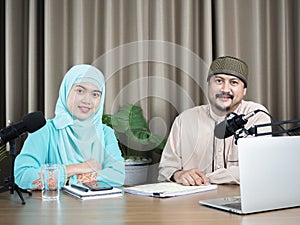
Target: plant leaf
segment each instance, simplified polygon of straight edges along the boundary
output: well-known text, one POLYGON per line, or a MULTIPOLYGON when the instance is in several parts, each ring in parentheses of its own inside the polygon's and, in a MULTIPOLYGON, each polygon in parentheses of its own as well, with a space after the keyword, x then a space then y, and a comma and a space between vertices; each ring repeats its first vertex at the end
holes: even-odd
POLYGON ((112 127, 112 120, 111 122, 112 118, 112 115, 108 114, 103 114, 102 119, 102 123, 108 125, 106 126, 112 127))
POLYGON ((153 150, 159 154, 161 154, 166 143, 166 139, 165 138, 150 132, 148 126, 146 119, 144 118, 142 108, 138 106, 130 104, 127 104, 119 109, 119 111, 112 115, 107 114, 103 114, 102 122, 107 125, 113 128, 119 143, 120 150, 122 151, 122 154, 125 158, 129 156, 131 150, 146 150, 148 151, 153 150))
POLYGON ((0 161, 1 161, 7 157, 6 147, 4 144, 1 148, 0 146, 0 161))
POLYGON ((113 129, 114 129, 118 132, 124 133, 129 130, 132 130, 140 128, 146 128, 147 130, 147 123, 143 115, 142 110, 139 106, 131 105, 132 104, 128 104, 120 108, 120 110, 113 115, 111 120, 113 129))

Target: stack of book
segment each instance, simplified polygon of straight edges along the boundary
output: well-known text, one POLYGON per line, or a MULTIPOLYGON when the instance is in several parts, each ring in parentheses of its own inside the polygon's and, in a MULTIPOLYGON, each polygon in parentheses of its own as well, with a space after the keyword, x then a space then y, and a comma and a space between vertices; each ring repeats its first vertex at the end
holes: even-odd
POLYGON ((91 199, 112 198, 117 197, 121 197, 123 196, 123 192, 122 189, 116 188, 115 187, 110 190, 106 190, 92 191, 87 188, 83 187, 76 187, 69 185, 67 185, 62 188, 62 189, 64 192, 74 197, 78 198, 82 200, 91 199))

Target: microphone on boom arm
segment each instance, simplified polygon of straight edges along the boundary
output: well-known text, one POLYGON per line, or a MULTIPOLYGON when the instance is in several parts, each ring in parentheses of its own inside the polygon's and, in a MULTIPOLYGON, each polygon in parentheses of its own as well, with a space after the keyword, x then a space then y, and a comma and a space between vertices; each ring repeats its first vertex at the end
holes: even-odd
POLYGON ((46 121, 42 113, 42 112, 37 111, 39 112, 33 112, 28 114, 24 116, 20 122, 13 124, 0 130, 0 145, 2 145, 11 140, 20 137, 23 133, 27 132, 32 133, 36 131, 45 125, 46 121))
MULTIPOLYGON (((33 112, 23 116, 21 121, 15 124, 12 124, 0 130, 0 145, 4 145, 8 141, 10 145, 9 153, 10 157, 10 176, 4 178, 5 184, 6 185, 0 188, 0 193, 8 191, 12 194, 16 191, 20 198, 23 205, 25 202, 20 189, 15 183, 14 170, 14 163, 16 156, 16 149, 15 138, 19 137, 26 132, 32 133, 43 127, 46 123, 45 119, 42 112, 33 112)), ((31 192, 25 191, 30 195, 31 195, 31 192)))
POLYGON ((226 116, 225 120, 215 126, 214 133, 216 137, 220 139, 224 139, 229 137, 235 134, 236 131, 242 128, 244 128, 244 126, 248 121, 249 118, 253 116, 258 112, 261 110, 255 110, 245 115, 244 114, 238 115, 234 113, 230 113, 226 116), (232 116, 233 114, 233 118, 232 116))

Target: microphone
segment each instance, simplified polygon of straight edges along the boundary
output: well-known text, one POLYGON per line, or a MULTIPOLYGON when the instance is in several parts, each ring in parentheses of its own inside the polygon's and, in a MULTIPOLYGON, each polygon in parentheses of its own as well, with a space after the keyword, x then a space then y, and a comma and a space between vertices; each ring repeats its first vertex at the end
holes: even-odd
POLYGON ((215 126, 214 132, 215 136, 220 139, 224 139, 231 136, 238 130, 244 127, 244 126, 248 121, 249 118, 253 116, 258 112, 261 110, 255 110, 245 115, 244 114, 238 115, 234 113, 232 118, 228 118, 232 113, 227 115, 227 116, 224 121, 223 121, 215 126))
POLYGON ((31 133, 43 127, 46 123, 46 121, 42 112, 38 111, 39 112, 33 112, 23 116, 22 121, 18 122, 0 130, 0 145, 4 144, 9 141, 20 136, 24 133, 27 132, 31 133))

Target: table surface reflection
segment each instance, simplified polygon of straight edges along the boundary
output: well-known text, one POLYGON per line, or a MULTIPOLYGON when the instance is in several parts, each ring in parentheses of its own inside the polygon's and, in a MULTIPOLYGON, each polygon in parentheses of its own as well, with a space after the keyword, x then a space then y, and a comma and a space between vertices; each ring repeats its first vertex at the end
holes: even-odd
POLYGON ((41 197, 41 192, 33 192, 33 196, 23 193, 26 204, 22 205, 19 197, 16 192, 12 195, 8 192, 0 194, 0 224, 7 224, 11 225, 16 224, 29 225, 42 223, 43 224, 82 224, 86 225, 95 224, 114 224, 118 225, 127 224, 196 224, 232 225, 239 224, 245 225, 254 224, 272 225, 283 224, 300 224, 300 208, 285 209, 242 216, 211 208, 199 205, 199 200, 219 197, 239 195, 239 186, 235 185, 219 185, 217 190, 209 191, 201 193, 177 197, 163 199, 126 194, 122 197, 118 198, 91 200, 79 200, 61 192, 60 201, 43 201, 41 197))

